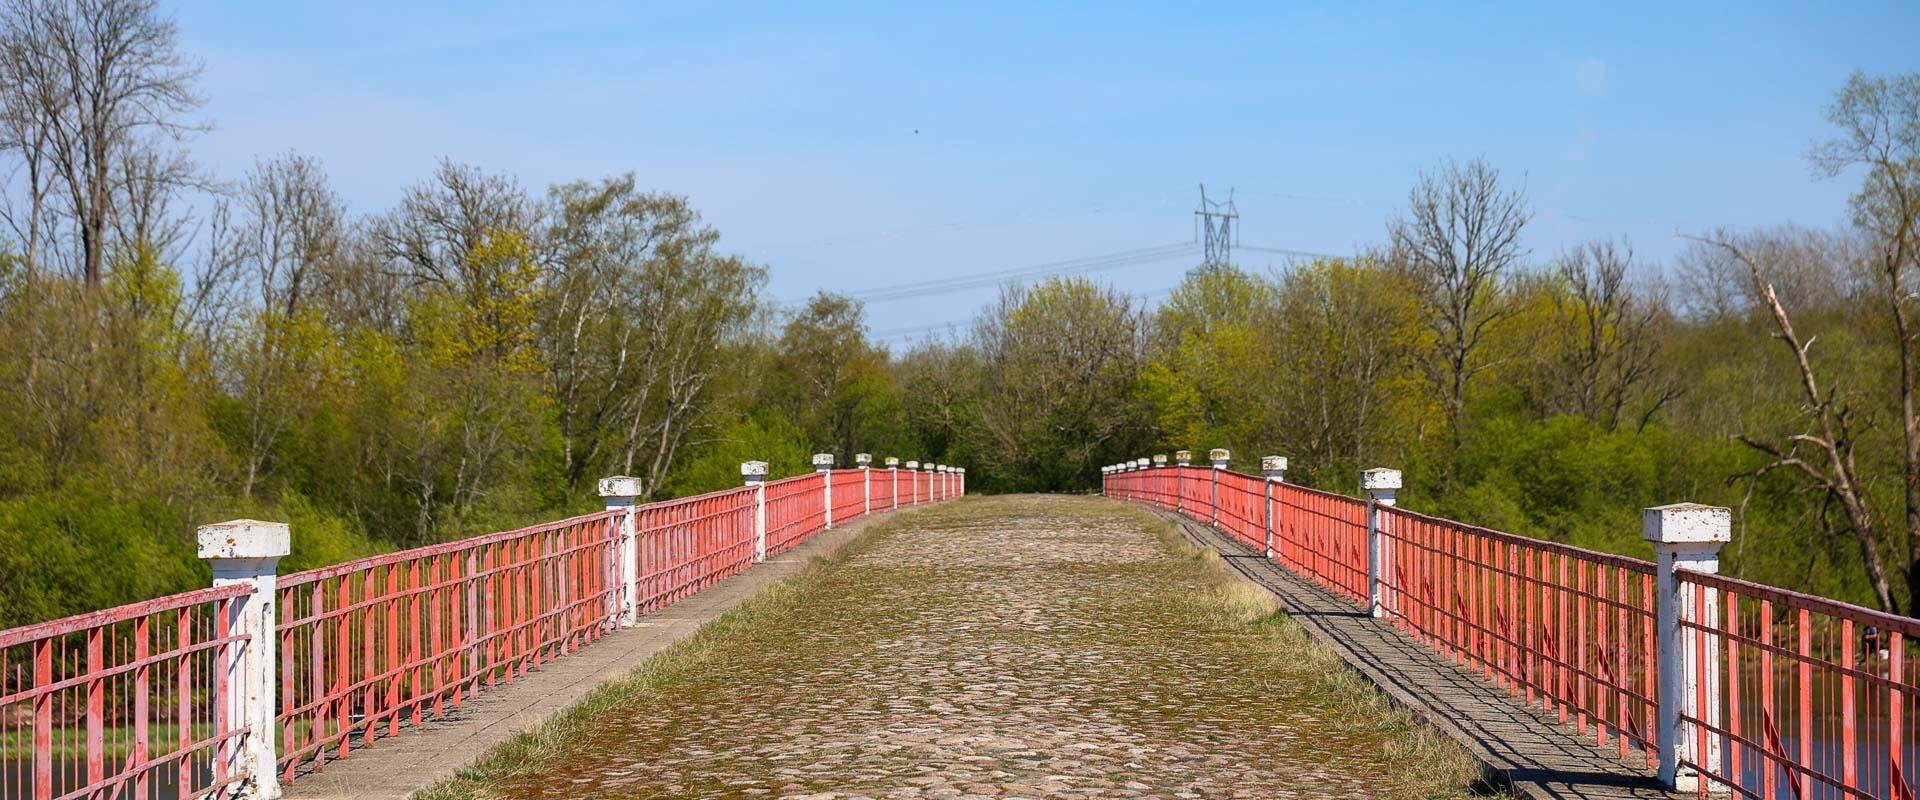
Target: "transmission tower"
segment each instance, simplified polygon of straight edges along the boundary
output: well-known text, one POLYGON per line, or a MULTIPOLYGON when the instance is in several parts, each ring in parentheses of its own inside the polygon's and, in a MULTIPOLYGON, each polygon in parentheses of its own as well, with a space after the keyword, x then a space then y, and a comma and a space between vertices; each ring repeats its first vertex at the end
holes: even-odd
POLYGON ((1203 182, 1200 186, 1201 196, 1200 204, 1196 212, 1196 231, 1202 234, 1204 249, 1203 267, 1227 266, 1231 264, 1231 252, 1235 239, 1234 223, 1238 216, 1231 188, 1226 202, 1215 202, 1208 199, 1203 182))

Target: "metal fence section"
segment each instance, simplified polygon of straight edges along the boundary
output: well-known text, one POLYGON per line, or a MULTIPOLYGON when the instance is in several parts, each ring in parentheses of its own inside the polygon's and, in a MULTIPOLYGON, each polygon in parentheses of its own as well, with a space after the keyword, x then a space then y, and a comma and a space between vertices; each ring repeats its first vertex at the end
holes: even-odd
POLYGON ((1920 686, 1913 664, 1920 621, 1718 575, 1680 572, 1680 603, 1693 612, 1680 622, 1697 672, 1710 678, 1695 682, 1693 708, 1721 712, 1681 714, 1692 735, 1691 757, 1681 762, 1706 777, 1700 789, 1759 798, 1892 798, 1910 800, 1914 795, 1913 764, 1920 751, 1913 723, 1920 686))
POLYGON ((1586 733, 1590 726, 1599 746, 1614 749, 1623 758, 1637 753, 1650 765, 1655 752, 1657 658, 1655 645, 1654 564, 1644 561, 1503 533, 1392 507, 1380 508, 1387 567, 1381 574, 1395 621, 1415 637, 1505 687, 1586 733))
POLYGON ((425 719, 439 718, 479 689, 514 681, 544 663, 603 636, 621 599, 610 569, 621 512, 609 511, 521 529, 404 551, 287 575, 279 583, 279 768, 287 781, 303 763, 317 768, 425 719))
POLYGON ((197 797, 243 780, 233 767, 241 739, 259 732, 231 725, 226 710, 233 687, 226 666, 249 639, 228 630, 234 606, 254 590, 243 584, 204 589, 0 632, 0 797, 45 800, 86 797, 197 797))
POLYGON ((963 471, 825 470, 759 484, 766 465, 754 462, 746 486, 664 502, 633 504, 639 481, 621 476, 601 482, 608 510, 540 525, 408 550, 277 577, 273 569, 287 542, 286 526, 244 521, 202 528, 202 557, 229 559, 214 569, 219 586, 0 632, 0 797, 57 800, 82 797, 185 798, 234 795, 250 782, 261 793, 382 739, 448 714, 477 692, 523 679, 544 664, 749 568, 759 557, 789 550, 831 526, 894 507, 896 478, 903 506, 929 501, 963 494, 963 471), (277 529, 278 552, 256 552, 227 541, 220 555, 209 551, 208 530, 277 529))
POLYGON ((1726 541, 1726 510, 1686 504, 1649 509, 1646 535, 1662 558, 1659 564, 1476 527, 1395 507, 1390 490, 1364 500, 1258 477, 1186 466, 1156 467, 1141 459, 1106 468, 1102 488, 1106 496, 1182 512, 1262 551, 1293 572, 1343 595, 1463 667, 1473 670, 1623 759, 1661 768, 1664 781, 1681 790, 1772 800, 1914 800, 1920 741, 1913 721, 1920 708, 1920 621, 1717 575, 1717 543, 1726 541), (1660 533, 1662 525, 1699 525, 1674 535, 1660 533), (1694 515, 1717 511, 1718 523, 1694 515))

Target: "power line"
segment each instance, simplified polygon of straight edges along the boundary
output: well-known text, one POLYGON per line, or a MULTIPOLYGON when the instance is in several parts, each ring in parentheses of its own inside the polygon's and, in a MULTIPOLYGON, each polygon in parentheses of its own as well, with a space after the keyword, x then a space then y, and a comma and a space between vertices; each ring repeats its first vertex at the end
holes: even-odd
MULTIPOLYGON (((847 293, 848 297, 870 303, 909 299, 993 286, 1025 278, 1097 272, 1191 256, 1196 247, 1191 243, 1170 243, 1099 255, 1068 259, 1014 268, 906 283, 847 293)), ((782 303, 781 308, 792 309, 805 304, 805 300, 782 303)))

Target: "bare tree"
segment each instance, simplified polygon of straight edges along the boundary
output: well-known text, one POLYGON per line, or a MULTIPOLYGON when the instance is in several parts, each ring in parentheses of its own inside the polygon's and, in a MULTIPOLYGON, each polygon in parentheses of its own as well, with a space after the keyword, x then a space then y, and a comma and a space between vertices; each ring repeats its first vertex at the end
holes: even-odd
POLYGON ((1410 193, 1406 214, 1388 225, 1395 258, 1409 267, 1423 288, 1436 339, 1435 372, 1445 404, 1453 445, 1459 444, 1469 386, 1474 376, 1494 365, 1481 357, 1490 330, 1512 312, 1501 282, 1527 254, 1519 238, 1531 215, 1523 190, 1503 186, 1498 171, 1481 158, 1462 165, 1451 160, 1433 173, 1423 173, 1410 193))
MULTIPOLYGON (((177 138, 198 128, 181 119, 201 104, 192 87, 200 67, 177 51, 177 28, 172 20, 159 14, 153 0, 7 0, 0 11, 0 50, 6 51, 7 89, 16 94, 17 130, 30 131, 36 147, 42 147, 53 185, 63 194, 64 212, 72 217, 78 248, 78 271, 90 286, 99 286, 104 275, 107 245, 122 199, 127 154, 152 138, 177 138)), ((169 174, 148 170, 145 178, 169 174)))
POLYGON ((1856 225, 1874 236, 1876 282, 1893 329, 1898 361, 1898 404, 1902 438, 1903 501, 1909 564, 1907 578, 1910 603, 1920 599, 1920 409, 1916 408, 1916 335, 1910 274, 1920 260, 1920 72, 1888 79, 1855 73, 1829 109, 1829 118, 1841 135, 1812 152, 1814 164, 1831 177, 1856 166, 1867 169, 1863 188, 1851 199, 1856 225))
POLYGON ((1843 519, 1836 523, 1825 514, 1815 515, 1829 535, 1848 535, 1855 541, 1878 604, 1887 611, 1898 611, 1882 549, 1883 529, 1868 493, 1868 484, 1855 453, 1872 428, 1872 413, 1863 393, 1842 385, 1838 379, 1822 379, 1809 353, 1816 339, 1798 331, 1773 282, 1767 278, 1769 262, 1819 256, 1816 250, 1762 235, 1740 237, 1719 233, 1699 240, 1720 249, 1745 268, 1753 294, 1777 337, 1792 355, 1806 428, 1771 439, 1742 434, 1735 438, 1767 456, 1769 461, 1746 476, 1755 480, 1777 470, 1788 470, 1840 509, 1843 519))
POLYGON ((290 316, 296 313, 312 289, 312 282, 343 253, 347 232, 345 204, 329 186, 323 168, 316 159, 291 152, 265 161, 258 161, 241 185, 239 199, 246 216, 240 235, 244 243, 244 253, 263 307, 290 316))
POLYGON ((1597 239, 1563 251, 1550 273, 1557 290, 1551 293, 1556 308, 1562 347, 1548 379, 1549 390, 1556 392, 1555 411, 1579 415, 1611 431, 1619 428, 1628 403, 1642 399, 1643 390, 1651 388, 1638 415, 1642 425, 1677 395, 1677 384, 1654 385, 1658 364, 1658 325, 1664 314, 1659 296, 1641 291, 1630 282, 1633 254, 1630 244, 1597 239))
POLYGON ((413 285, 458 285, 468 281, 474 262, 469 256, 488 236, 504 231, 532 234, 536 222, 534 209, 518 182, 506 174, 489 174, 478 168, 442 159, 432 178, 409 189, 395 211, 374 221, 367 231, 373 247, 391 264, 388 268, 413 285))

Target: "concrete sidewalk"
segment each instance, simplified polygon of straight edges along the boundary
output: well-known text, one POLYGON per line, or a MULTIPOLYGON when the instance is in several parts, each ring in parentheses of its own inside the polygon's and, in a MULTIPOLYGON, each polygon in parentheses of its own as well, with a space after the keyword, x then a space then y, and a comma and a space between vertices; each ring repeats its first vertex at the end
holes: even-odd
POLYGON ((876 523, 901 518, 915 509, 866 516, 818 535, 806 543, 649 616, 634 627, 615 631, 592 645, 541 667, 516 683, 495 688, 470 698, 457 711, 366 747, 356 744, 352 757, 300 775, 286 787, 286 798, 297 800, 398 800, 450 777, 496 745, 570 707, 599 686, 627 674, 651 656, 687 638, 707 622, 717 618, 767 586, 798 572, 817 559, 832 556, 876 523))

